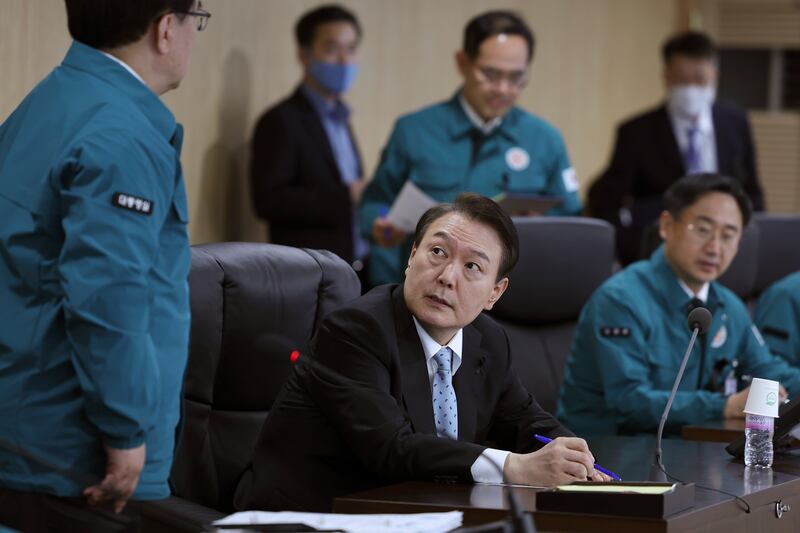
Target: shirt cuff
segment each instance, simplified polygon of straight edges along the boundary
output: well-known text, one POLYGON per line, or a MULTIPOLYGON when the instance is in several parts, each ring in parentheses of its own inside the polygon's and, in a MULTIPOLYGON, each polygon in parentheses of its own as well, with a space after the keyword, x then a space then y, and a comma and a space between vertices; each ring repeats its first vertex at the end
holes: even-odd
POLYGON ((486 448, 482 454, 477 458, 471 467, 471 474, 474 482, 481 483, 504 483, 503 469, 507 456, 512 452, 490 448, 486 448))

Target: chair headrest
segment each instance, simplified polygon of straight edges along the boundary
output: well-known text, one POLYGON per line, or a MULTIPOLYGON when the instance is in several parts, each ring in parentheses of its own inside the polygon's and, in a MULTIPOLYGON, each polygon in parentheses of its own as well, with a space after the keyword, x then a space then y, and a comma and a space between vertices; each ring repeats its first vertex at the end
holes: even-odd
POLYGON ((543 324, 576 319, 585 303, 596 288, 611 275, 614 258, 614 229, 612 225, 602 220, 581 217, 527 217, 513 219, 519 233, 520 245, 519 262, 511 273, 509 287, 494 307, 493 314, 507 321, 528 324, 543 324))
POLYGON ((218 243, 192 247, 192 266, 189 279, 192 320, 190 339, 190 359, 185 380, 185 396, 223 409, 264 410, 271 406, 274 395, 263 391, 275 391, 274 382, 282 384, 290 367, 289 354, 282 354, 268 348, 264 341, 265 336, 279 335, 300 350, 306 349, 321 318, 336 307, 360 295, 359 281, 351 267, 337 256, 327 251, 307 250, 271 244, 251 243, 218 243))

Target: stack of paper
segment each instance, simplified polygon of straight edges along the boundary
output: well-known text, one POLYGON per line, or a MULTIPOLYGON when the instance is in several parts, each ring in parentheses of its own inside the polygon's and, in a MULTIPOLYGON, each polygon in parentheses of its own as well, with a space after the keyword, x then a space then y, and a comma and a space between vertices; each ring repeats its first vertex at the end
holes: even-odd
POLYGON ((413 233, 419 220, 428 209, 438 204, 438 203, 425 193, 415 184, 411 181, 407 180, 399 193, 387 215, 386 220, 391 223, 394 227, 407 233, 413 233))
POLYGON ((435 513, 403 514, 332 514, 293 512, 286 511, 278 512, 246 511, 232 514, 213 523, 214 526, 225 526, 225 533, 232 531, 230 526, 241 526, 244 530, 249 525, 276 524, 303 524, 322 530, 340 530, 350 533, 444 533, 460 527, 463 521, 463 513, 458 511, 435 513))

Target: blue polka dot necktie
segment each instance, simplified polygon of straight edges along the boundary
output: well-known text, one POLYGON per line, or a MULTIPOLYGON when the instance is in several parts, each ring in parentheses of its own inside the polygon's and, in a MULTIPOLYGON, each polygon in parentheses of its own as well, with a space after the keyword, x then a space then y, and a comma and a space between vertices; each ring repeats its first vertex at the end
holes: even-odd
POLYGON ((458 414, 456 394, 452 384, 452 352, 450 348, 444 347, 432 357, 438 366, 433 378, 432 401, 435 424, 438 436, 457 440, 458 434, 458 414))

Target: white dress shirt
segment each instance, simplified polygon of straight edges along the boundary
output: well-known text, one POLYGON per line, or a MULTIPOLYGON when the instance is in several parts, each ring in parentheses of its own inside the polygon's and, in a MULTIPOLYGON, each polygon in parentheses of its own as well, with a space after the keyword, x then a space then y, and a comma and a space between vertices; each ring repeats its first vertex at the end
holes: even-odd
POLYGON ((699 154, 699 163, 701 172, 717 173, 718 169, 716 144, 714 127, 710 108, 705 108, 694 121, 676 113, 667 106, 674 134, 683 160, 683 155, 687 150, 689 141, 688 136, 689 129, 693 126, 697 127, 696 140, 696 148, 699 154))
POLYGON ((146 85, 142 77, 134 70, 129 65, 118 58, 112 55, 102 51, 99 51, 104 55, 117 63, 123 67, 137 79, 141 82, 146 85))
MULTIPOLYGON (((486 448, 482 454, 478 457, 471 467, 471 473, 474 482, 495 483, 503 483, 502 471, 507 457, 510 452, 491 448, 486 448), (500 471, 493 467, 493 463, 499 467, 500 471)), ((412 317, 426 358, 430 385, 432 394, 433 379, 438 367, 437 363, 432 358, 444 347, 437 342, 428 334, 415 317, 412 317)), ((459 329, 446 346, 451 349, 453 355, 452 360, 452 374, 454 375, 460 367, 462 359, 461 357, 463 345, 463 329, 459 329)))
POLYGON ((680 279, 678 279, 678 283, 684 291, 691 299, 696 297, 704 303, 706 303, 708 298, 709 287, 709 283, 707 281, 696 294, 680 279))

